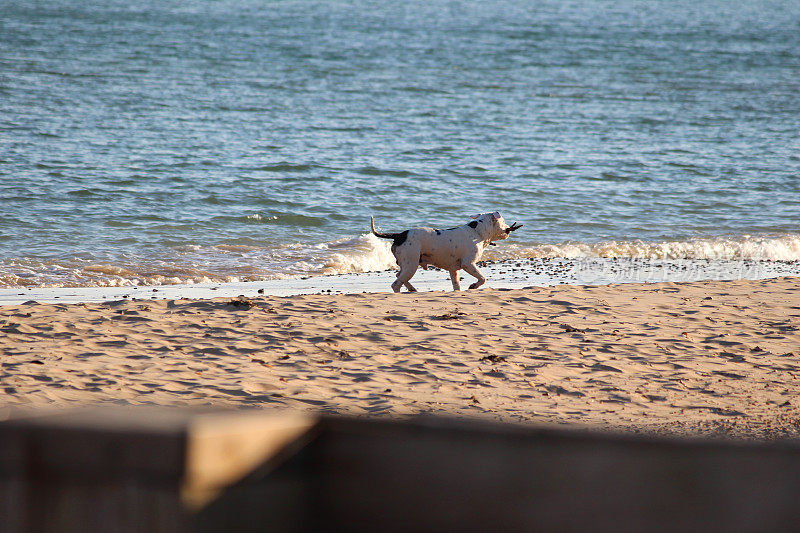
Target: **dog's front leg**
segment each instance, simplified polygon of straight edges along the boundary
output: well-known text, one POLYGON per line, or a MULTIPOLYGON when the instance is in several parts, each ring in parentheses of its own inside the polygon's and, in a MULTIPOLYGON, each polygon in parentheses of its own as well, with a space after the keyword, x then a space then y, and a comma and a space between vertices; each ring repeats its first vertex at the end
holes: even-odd
POLYGON ((479 287, 484 284, 486 280, 477 267, 474 263, 468 263, 470 264, 465 264, 462 268, 468 273, 477 279, 477 281, 469 286, 469 289, 474 289, 479 287))
POLYGON ((454 291, 460 291, 461 289, 460 284, 458 278, 458 270, 450 270, 449 272, 454 291))

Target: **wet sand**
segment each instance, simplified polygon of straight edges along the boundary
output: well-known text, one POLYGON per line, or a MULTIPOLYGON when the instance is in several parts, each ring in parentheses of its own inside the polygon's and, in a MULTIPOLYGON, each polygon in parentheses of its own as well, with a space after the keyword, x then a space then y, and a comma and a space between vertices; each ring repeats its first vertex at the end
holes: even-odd
MULTIPOLYGON (((596 285, 630 283, 683 282, 709 280, 768 279, 786 276, 800 276, 800 261, 780 261, 614 258, 528 258, 481 262, 480 267, 487 279, 486 288, 514 289, 563 285, 596 285)), ((284 296, 307 294, 341 294, 391 292, 390 286, 396 276, 396 270, 242 282, 208 283, 169 285, 130 285, 130 280, 119 280, 122 286, 72 287, 14 287, 0 288, 0 305, 18 304, 31 300, 52 303, 104 302, 130 298, 153 300, 188 298, 203 299, 240 296, 257 297, 261 295, 284 296)), ((448 272, 431 268, 427 270, 419 269, 413 279, 414 286, 421 292, 437 290, 452 290, 448 272)), ((461 277, 465 285, 471 283, 472 277, 462 272, 461 277)))
POLYGON ((402 416, 429 413, 497 420, 675 434, 717 434, 749 438, 800 437, 800 278, 785 277, 771 280, 577 286, 420 293, 228 297, 205 300, 168 300, 128 299, 102 303, 32 303, 0 306, 0 408, 104 403, 290 408, 368 416, 402 416))

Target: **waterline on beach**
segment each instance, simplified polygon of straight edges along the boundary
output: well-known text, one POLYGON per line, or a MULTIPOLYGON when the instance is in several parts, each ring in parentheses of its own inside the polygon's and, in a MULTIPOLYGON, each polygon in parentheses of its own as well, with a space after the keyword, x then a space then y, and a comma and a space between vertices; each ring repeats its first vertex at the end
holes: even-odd
MULTIPOLYGON (((708 280, 767 279, 788 276, 800 276, 800 261, 702 260, 641 259, 629 258, 586 258, 576 259, 554 258, 520 258, 482 263, 480 268, 487 278, 487 288, 512 289, 535 286, 576 285, 600 285, 630 283, 686 282, 708 280)), ((390 292, 390 285, 396 274, 392 269, 376 272, 354 273, 318 276, 308 276, 256 281, 209 282, 186 284, 76 287, 52 287, 0 288, 0 305, 18 304, 28 301, 69 303, 134 299, 199 299, 242 296, 253 297, 260 295, 287 296, 318 293, 339 294, 390 292)), ((421 291, 451 291, 451 284, 447 273, 436 269, 420 270, 414 276, 414 286, 421 291)), ((462 280, 472 279, 462 272, 462 280)))

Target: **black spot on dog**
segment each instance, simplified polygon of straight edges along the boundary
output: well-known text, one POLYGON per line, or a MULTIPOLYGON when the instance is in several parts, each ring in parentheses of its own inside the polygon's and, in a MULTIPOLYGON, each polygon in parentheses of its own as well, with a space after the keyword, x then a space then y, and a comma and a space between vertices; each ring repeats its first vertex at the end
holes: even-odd
POLYGON ((474 229, 475 228, 477 227, 478 223, 478 221, 473 221, 469 223, 468 222, 468 227, 469 226, 474 229))
POLYGON ((393 246, 401 246, 406 240, 408 236, 409 231, 407 230, 395 235, 394 238, 393 246))

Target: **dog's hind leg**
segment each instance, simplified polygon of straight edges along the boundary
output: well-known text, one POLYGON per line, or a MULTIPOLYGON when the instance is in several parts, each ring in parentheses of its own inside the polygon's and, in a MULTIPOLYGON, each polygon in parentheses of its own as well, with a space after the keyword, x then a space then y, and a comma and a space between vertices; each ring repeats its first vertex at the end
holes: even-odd
POLYGON ((391 286, 394 292, 399 293, 402 286, 406 286, 411 292, 415 291, 409 282, 415 273, 418 267, 417 263, 407 263, 400 265, 400 270, 397 275, 396 279, 391 286))
POLYGON ((460 284, 458 278, 458 270, 450 270, 449 272, 454 291, 460 291, 461 289, 460 284))
POLYGON ((465 271, 477 279, 477 281, 473 283, 469 286, 469 289, 474 289, 479 287, 484 284, 486 280, 477 267, 474 263, 464 264, 463 268, 465 271))

